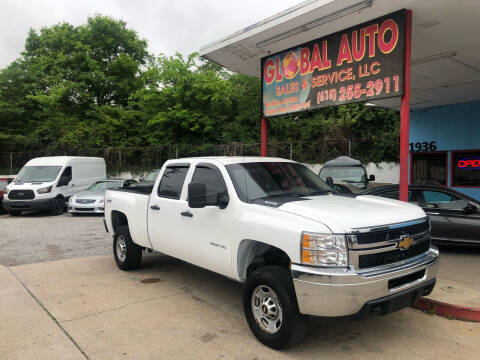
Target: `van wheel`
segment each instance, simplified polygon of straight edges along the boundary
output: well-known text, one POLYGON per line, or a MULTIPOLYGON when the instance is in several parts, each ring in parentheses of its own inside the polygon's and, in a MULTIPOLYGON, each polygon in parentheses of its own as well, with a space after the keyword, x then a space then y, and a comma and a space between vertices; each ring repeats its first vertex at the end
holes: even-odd
POLYGON ((60 198, 55 198, 53 201, 52 207, 50 211, 51 215, 55 216, 63 214, 65 206, 65 202, 60 198))
POLYGON ((133 242, 131 238, 128 226, 120 226, 114 236, 113 246, 113 250, 115 261, 117 265, 120 269, 125 271, 132 270, 137 268, 141 266, 142 252, 142 248, 133 242))
POLYGON ((280 266, 266 266, 255 270, 249 275, 245 284, 243 295, 243 303, 246 319, 251 330, 257 339, 262 343, 274 349, 282 349, 300 342, 306 335, 308 331, 308 322, 306 316, 299 313, 299 311, 291 274, 289 270, 280 266))

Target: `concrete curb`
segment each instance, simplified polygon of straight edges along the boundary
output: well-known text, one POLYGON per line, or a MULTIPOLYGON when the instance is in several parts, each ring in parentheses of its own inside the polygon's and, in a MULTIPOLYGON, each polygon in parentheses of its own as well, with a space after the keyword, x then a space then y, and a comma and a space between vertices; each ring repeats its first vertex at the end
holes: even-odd
POLYGON ((434 314, 452 319, 474 322, 480 322, 480 308, 475 308, 464 306, 460 306, 446 303, 422 297, 412 306, 416 309, 423 310, 429 312, 433 312, 434 314))

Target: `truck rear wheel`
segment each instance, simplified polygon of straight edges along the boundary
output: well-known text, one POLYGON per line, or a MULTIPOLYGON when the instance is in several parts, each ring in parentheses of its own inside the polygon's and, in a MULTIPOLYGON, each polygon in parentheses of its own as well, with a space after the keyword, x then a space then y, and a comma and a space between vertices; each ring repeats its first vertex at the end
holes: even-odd
POLYGON ((113 246, 113 250, 115 261, 117 265, 120 269, 125 271, 132 270, 137 268, 141 265, 142 253, 142 248, 133 242, 131 238, 128 226, 120 226, 116 232, 114 236, 113 246))
POLYGON ((257 339, 262 343, 274 349, 282 349, 299 342, 304 338, 308 331, 308 322, 306 317, 299 312, 296 296, 290 271, 284 267, 278 266, 266 266, 257 269, 250 273, 245 284, 243 296, 243 303, 245 316, 251 330, 257 339))

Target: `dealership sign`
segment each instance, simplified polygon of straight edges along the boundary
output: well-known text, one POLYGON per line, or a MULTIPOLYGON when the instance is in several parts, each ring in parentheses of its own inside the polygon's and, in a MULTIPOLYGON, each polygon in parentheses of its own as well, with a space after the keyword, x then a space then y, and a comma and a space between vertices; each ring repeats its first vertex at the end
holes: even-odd
POLYGON ((360 102, 403 95, 403 82, 405 9, 319 39, 314 40, 279 53, 262 58, 262 89, 263 115, 266 117, 354 102, 360 102))

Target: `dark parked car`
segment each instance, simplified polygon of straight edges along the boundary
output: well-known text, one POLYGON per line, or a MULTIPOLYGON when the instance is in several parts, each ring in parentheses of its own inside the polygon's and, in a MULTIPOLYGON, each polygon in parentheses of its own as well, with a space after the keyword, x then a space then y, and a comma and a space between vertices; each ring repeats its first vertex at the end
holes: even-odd
POLYGON ((150 194, 160 171, 160 169, 156 169, 150 171, 145 178, 139 180, 139 182, 131 185, 131 188, 135 190, 136 191, 147 194, 150 194))
MULTIPOLYGON (((438 244, 480 246, 480 202, 461 193, 441 186, 427 185, 409 185, 408 197, 408 201, 422 207, 426 214, 430 217, 432 230, 432 241, 438 244)), ((399 185, 389 185, 370 189, 364 191, 357 195, 374 195, 398 200, 399 196, 399 185)))

